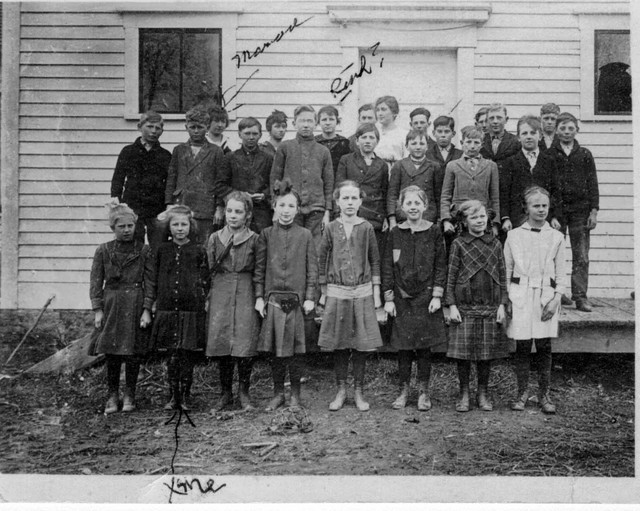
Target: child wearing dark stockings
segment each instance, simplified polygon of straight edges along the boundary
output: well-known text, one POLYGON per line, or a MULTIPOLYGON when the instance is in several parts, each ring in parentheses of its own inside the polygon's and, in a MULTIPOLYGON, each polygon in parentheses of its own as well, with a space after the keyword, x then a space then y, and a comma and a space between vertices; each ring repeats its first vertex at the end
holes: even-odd
POLYGON ((151 321, 150 311, 152 303, 149 284, 153 273, 153 260, 150 248, 134 238, 137 215, 125 204, 111 206, 109 217, 110 226, 115 235, 115 240, 100 245, 95 252, 90 277, 90 295, 94 316, 94 326, 98 330, 94 354, 105 354, 106 360, 108 391, 109 394, 104 413, 109 414, 117 412, 119 407, 119 386, 121 367, 124 361, 126 370, 126 383, 122 408, 123 413, 135 410, 135 393, 140 364, 139 358, 148 351, 148 336, 145 330, 151 321))
POLYGON ((157 252, 153 290, 153 298, 157 298, 157 307, 152 336, 155 349, 170 353, 167 369, 170 388, 170 400, 165 406, 166 410, 178 409, 189 410, 191 406, 190 401, 190 394, 195 363, 202 354, 206 343, 205 336, 206 317, 205 302, 210 283, 210 276, 206 253, 204 247, 191 240, 189 236, 195 236, 195 223, 191 210, 185 205, 170 206, 158 219, 169 226, 171 241, 162 244, 157 252))
POLYGON ((447 356, 457 359, 460 390, 460 397, 456 407, 457 412, 468 412, 470 408, 469 384, 471 361, 476 361, 478 382, 477 405, 482 411, 491 411, 493 407, 488 394, 488 388, 491 360, 509 356, 508 340, 501 334, 500 326, 505 320, 505 305, 507 301, 504 258, 501 245, 495 236, 487 232, 488 217, 485 206, 478 200, 469 200, 459 205, 457 217, 466 230, 452 242, 449 263, 445 301, 450 307, 451 326, 447 356))

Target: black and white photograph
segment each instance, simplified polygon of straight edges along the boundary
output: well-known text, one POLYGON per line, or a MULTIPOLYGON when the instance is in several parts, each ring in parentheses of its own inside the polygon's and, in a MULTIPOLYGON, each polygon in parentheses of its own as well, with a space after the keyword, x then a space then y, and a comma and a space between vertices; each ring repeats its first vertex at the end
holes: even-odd
POLYGON ((635 213, 632 84, 632 60, 640 57, 631 25, 640 20, 632 0, 410 0, 64 1, 0 2, 0 501, 6 504, 452 503, 637 504, 640 487, 636 479, 635 213))

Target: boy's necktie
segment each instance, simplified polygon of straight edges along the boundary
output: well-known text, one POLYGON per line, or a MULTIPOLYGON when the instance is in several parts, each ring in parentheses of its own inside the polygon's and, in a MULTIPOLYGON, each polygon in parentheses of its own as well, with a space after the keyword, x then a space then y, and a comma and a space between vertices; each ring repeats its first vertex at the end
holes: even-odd
POLYGON ((477 165, 478 159, 474 157, 470 157, 464 156, 465 159, 469 165, 471 171, 475 172, 477 165))
POLYGON ((535 152, 534 151, 530 151, 526 153, 530 166, 531 171, 535 166, 537 161, 537 157, 535 152))
POLYGON ((492 139, 492 150, 494 154, 496 154, 501 141, 497 136, 494 136, 492 139))

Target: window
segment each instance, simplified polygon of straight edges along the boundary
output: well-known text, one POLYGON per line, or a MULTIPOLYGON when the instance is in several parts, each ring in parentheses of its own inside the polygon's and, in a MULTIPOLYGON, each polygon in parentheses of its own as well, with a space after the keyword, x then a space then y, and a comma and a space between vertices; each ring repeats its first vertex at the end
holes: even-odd
POLYGON ((630 31, 602 30, 595 30, 595 37, 595 114, 631 114, 631 86, 630 63, 630 31))
POLYGON ((162 113, 184 113, 190 108, 200 102, 208 100, 221 95, 221 31, 217 29, 140 29, 139 34, 139 110, 143 112, 150 109, 162 113))
POLYGON ((233 58, 236 53, 236 33, 238 22, 238 13, 243 11, 236 3, 212 1, 205 3, 122 2, 119 9, 123 16, 125 71, 124 82, 125 92, 124 119, 135 120, 149 107, 161 112, 165 120, 184 120, 184 112, 205 98, 209 99, 217 93, 227 91, 225 104, 231 120, 236 118, 234 94, 237 82, 237 70, 233 58))
POLYGON ((580 119, 590 121, 631 121, 632 105, 631 97, 630 22, 628 11, 621 8, 604 13, 583 7, 588 12, 580 13, 579 24, 581 34, 580 47, 580 119))

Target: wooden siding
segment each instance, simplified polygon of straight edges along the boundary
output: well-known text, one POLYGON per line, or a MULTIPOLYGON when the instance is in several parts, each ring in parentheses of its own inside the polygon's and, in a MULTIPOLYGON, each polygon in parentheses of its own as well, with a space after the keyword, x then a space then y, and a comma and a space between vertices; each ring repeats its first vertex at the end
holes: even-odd
MULTIPOLYGON (((88 308, 88 272, 96 245, 111 238, 103 205, 108 200, 111 175, 120 149, 137 136, 135 122, 124 120, 124 16, 105 3, 21 3, 19 138, 19 176, 18 307, 38 308, 46 295, 57 293, 57 308, 88 308)), ((538 113, 540 104, 552 101, 580 117, 580 28, 574 9, 590 5, 608 10, 610 2, 544 0, 536 2, 507 0, 486 2, 492 7, 488 22, 478 27, 475 58, 474 108, 499 100, 509 106, 509 131, 514 131, 517 118, 526 113, 538 113)), ((341 27, 328 20, 326 2, 243 3, 236 34, 238 50, 251 50, 272 38, 295 18, 314 17, 259 56, 238 68, 237 85, 241 85, 255 69, 260 69, 241 94, 238 119, 251 114, 263 121, 275 107, 291 115, 296 104, 307 102, 317 105, 333 103, 328 84, 342 69, 341 27)), ((632 130, 630 122, 584 122, 578 140, 592 150, 598 165, 601 195, 600 222, 592 237, 590 295, 606 297, 627 297, 633 286, 633 225, 632 130)), ((182 121, 166 121, 162 142, 169 149, 186 138, 182 121)), ((228 130, 234 138, 235 121, 228 130)))

